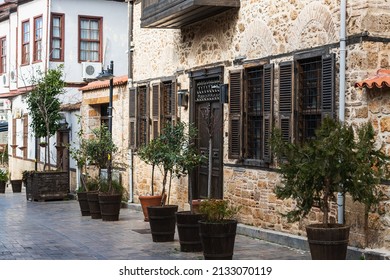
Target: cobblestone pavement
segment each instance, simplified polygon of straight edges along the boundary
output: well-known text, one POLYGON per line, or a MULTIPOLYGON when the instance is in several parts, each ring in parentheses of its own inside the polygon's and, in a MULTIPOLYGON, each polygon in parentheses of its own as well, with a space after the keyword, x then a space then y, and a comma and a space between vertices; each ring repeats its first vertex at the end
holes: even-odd
MULTIPOLYGON (((199 260, 203 259, 202 253, 188 253, 180 252, 180 246, 176 232, 174 242, 154 243, 151 237, 149 223, 143 221, 143 213, 126 207, 121 209, 119 222, 107 222, 97 219, 92 219, 88 216, 82 216, 77 201, 73 200, 64 201, 36 202, 27 201, 24 193, 13 193, 9 186, 4 194, 0 194, 0 260, 171 260, 199 260)), ((237 234, 233 259, 238 260, 287 260, 310 259, 309 252, 293 249, 237 234)))

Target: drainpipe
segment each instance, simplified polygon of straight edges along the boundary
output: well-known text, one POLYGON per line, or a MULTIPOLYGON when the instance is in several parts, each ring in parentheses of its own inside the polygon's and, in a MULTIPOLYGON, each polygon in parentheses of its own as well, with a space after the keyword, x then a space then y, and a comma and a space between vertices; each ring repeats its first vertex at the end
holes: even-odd
MULTIPOLYGON (((134 5, 134 1, 132 0, 126 0, 128 4, 128 59, 128 88, 130 89, 133 85, 133 56, 132 58, 133 52, 132 46, 133 42, 133 23, 134 5)), ((133 202, 134 192, 133 194, 134 189, 133 172, 133 161, 134 159, 133 154, 133 150, 129 148, 129 199, 128 203, 132 203, 133 202)))
MULTIPOLYGON (((340 7, 340 64, 339 95, 339 120, 344 123, 345 120, 345 82, 346 60, 346 0, 341 0, 340 7)), ((337 196, 338 212, 338 223, 343 225, 344 221, 344 198, 343 194, 339 192, 337 196)))

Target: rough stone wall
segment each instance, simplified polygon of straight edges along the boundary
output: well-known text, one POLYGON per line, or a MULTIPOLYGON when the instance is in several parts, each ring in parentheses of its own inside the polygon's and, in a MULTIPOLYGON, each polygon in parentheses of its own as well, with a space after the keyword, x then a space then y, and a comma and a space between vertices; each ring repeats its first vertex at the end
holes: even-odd
MULTIPOLYGON (((124 186, 128 189, 129 180, 127 171, 129 166, 128 151, 128 125, 129 111, 124 109, 129 107, 128 89, 126 84, 120 86, 114 86, 113 93, 113 125, 112 132, 114 143, 118 147, 118 151, 113 158, 113 165, 120 169, 122 184, 124 186)), ((92 130, 99 127, 101 123, 100 113, 96 108, 101 104, 109 102, 108 95, 108 88, 102 88, 104 89, 99 89, 83 92, 81 109, 82 125, 86 138, 90 135, 92 130)))
MULTIPOLYGON (((266 0, 262 1, 242 0, 240 10, 233 10, 179 30, 147 29, 140 29, 141 5, 135 5, 134 56, 134 83, 175 75, 181 88, 189 88, 188 71, 205 68, 217 64, 225 66, 224 83, 228 83, 228 71, 242 66, 233 65, 233 60, 237 57, 244 57, 248 60, 267 58, 275 64, 274 81, 274 123, 278 125, 278 89, 279 62, 292 60, 295 52, 328 45, 331 52, 336 54, 336 69, 339 65, 340 1, 334 0, 266 0)), ((276 199, 272 189, 281 181, 275 171, 250 168, 224 166, 224 197, 243 207, 239 217, 240 222, 257 226, 301 235, 305 235, 303 226, 307 223, 321 221, 322 216, 320 212, 315 210, 304 220, 299 223, 289 224, 279 214, 295 206, 292 201, 283 201, 276 199)), ((390 116, 389 89, 371 92, 354 88, 354 83, 376 72, 378 68, 389 68, 390 44, 382 42, 362 42, 347 45, 346 96, 346 120, 357 125, 368 120, 372 121, 378 132, 379 144, 386 144, 386 151, 390 146, 390 116)), ((388 1, 378 0, 348 0, 347 15, 347 32, 349 37, 365 34, 390 39, 390 8, 388 1)), ((371 229, 370 246, 390 248, 389 233, 390 229, 389 202, 385 201, 381 206, 381 214, 370 214, 369 222, 371 229)), ((134 173, 135 202, 138 195, 150 192, 150 166, 146 166, 135 157, 134 173)), ((187 195, 187 179, 173 181, 172 203, 178 203, 181 208, 186 207, 187 195)), ((352 245, 364 247, 366 236, 363 230, 362 214, 348 218, 355 224, 352 230, 352 245)), ((235 164, 228 157, 228 138, 224 136, 224 163, 235 164)), ((362 209, 347 201, 347 215, 356 213, 357 207, 361 213, 362 209)), ((189 111, 180 107, 179 115, 182 120, 189 120, 189 111)), ((156 172, 155 189, 161 191, 161 174, 156 172)), ((331 215, 332 219, 336 219, 337 212, 334 204, 331 215)), ((225 103, 225 119, 228 120, 228 105, 225 103)), ((338 95, 338 78, 336 78, 336 95, 338 95)), ((224 126, 224 131, 228 133, 228 121, 224 126)), ((388 187, 384 187, 385 191, 389 192, 388 187)))

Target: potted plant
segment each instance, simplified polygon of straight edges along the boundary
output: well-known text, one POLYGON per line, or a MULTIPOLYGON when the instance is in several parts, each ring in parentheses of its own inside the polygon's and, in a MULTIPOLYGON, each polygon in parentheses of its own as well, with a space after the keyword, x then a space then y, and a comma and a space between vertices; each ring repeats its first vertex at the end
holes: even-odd
POLYGON ((206 260, 231 260, 233 257, 234 247, 237 225, 237 221, 234 217, 239 211, 241 207, 233 207, 227 200, 217 199, 208 199, 201 201, 199 208, 200 213, 204 215, 203 219, 199 221, 200 229, 199 227, 199 232, 203 249, 203 255, 206 260))
POLYGON ((149 215, 149 220, 152 232, 153 241, 158 242, 172 241, 174 237, 176 221, 175 217, 178 207, 177 205, 169 205, 172 177, 178 177, 185 176, 192 167, 200 163, 201 157, 196 154, 191 144, 191 132, 192 128, 187 126, 185 123, 179 121, 175 124, 168 124, 160 135, 154 139, 153 147, 156 159, 155 163, 160 169, 163 176, 162 189, 162 197, 167 192, 167 196, 168 206, 163 199, 161 206, 151 206, 147 207, 149 215), (168 184, 168 191, 166 190, 168 184))
POLYGON ((292 198, 296 203, 295 208, 285 214, 290 222, 298 221, 309 214, 313 207, 318 207, 322 212, 322 223, 314 224, 306 226, 307 235, 311 253, 313 259, 345 259, 347 250, 350 226, 345 224, 337 224, 330 219, 331 202, 335 197, 337 192, 350 196, 354 201, 364 203, 368 212, 372 205, 378 202, 380 198, 380 193, 377 187, 380 182, 381 178, 388 175, 388 158, 381 150, 375 148, 375 133, 370 122, 356 129, 356 137, 352 126, 326 117, 321 126, 316 132, 315 139, 307 141, 301 145, 284 142, 281 137, 280 131, 275 131, 271 143, 279 163, 279 171, 282 177, 282 185, 277 186, 275 190, 276 196, 281 199, 292 198))
MULTIPOLYGON (((156 139, 152 139, 148 144, 143 146, 138 149, 137 154, 141 160, 148 164, 150 164, 152 168, 151 175, 151 195, 140 195, 139 198, 143 212, 144 216, 144 221, 148 222, 149 220, 148 212, 147 207, 152 206, 157 206, 162 204, 163 198, 162 194, 154 194, 154 181, 155 167, 160 163, 160 159, 158 151, 160 142, 156 139)), ((164 200, 167 198, 164 196, 164 200)))
POLYGON ((31 80, 31 84, 34 85, 32 89, 27 96, 26 100, 31 118, 31 126, 37 139, 43 138, 46 144, 43 171, 36 171, 31 176, 31 187, 26 190, 27 197, 33 200, 42 201, 56 199, 63 199, 67 197, 69 190, 69 171, 51 170, 51 150, 52 146, 50 140, 53 135, 61 128, 61 119, 63 118, 60 112, 60 103, 59 96, 64 93, 65 82, 62 78, 63 74, 63 64, 54 69, 49 69, 47 72, 37 71, 38 75, 31 80))
POLYGON ((6 184, 8 180, 8 174, 7 170, 0 168, 0 193, 5 193, 6 184))
MULTIPOLYGON (((98 180, 99 188, 98 199, 101 212, 101 217, 103 221, 117 221, 119 218, 119 214, 121 206, 123 191, 122 185, 118 182, 112 180, 112 160, 114 155, 118 150, 106 125, 102 124, 101 126, 92 130, 92 136, 86 140, 86 151, 88 160, 90 165, 94 165, 98 170, 98 180), (101 173, 101 169, 107 169, 107 178, 102 178, 101 173)), ((88 192, 88 201, 95 200, 95 193, 88 192)))

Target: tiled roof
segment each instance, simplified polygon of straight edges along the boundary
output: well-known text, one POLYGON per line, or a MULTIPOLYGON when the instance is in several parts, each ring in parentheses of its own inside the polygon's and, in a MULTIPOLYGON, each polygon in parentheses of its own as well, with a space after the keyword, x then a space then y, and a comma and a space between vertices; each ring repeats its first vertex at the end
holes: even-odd
POLYGON ((379 88, 386 87, 390 87, 390 69, 379 69, 376 74, 377 75, 368 78, 362 81, 355 83, 355 87, 359 87, 360 88, 364 87, 371 88, 375 87, 379 88))
MULTIPOLYGON (((87 91, 105 88, 108 88, 109 86, 109 80, 105 81, 97 81, 91 82, 87 85, 78 89, 81 91, 87 91)), ((113 81, 113 85, 115 86, 127 84, 128 80, 128 76, 127 75, 123 75, 125 76, 114 77, 113 81)))

